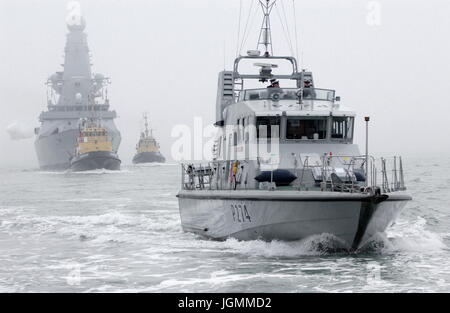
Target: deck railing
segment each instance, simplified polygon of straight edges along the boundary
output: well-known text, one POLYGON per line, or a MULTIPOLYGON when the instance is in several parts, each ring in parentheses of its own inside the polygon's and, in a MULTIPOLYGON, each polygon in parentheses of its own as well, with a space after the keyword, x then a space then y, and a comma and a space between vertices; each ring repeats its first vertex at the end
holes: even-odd
MULTIPOLYGON (((406 190, 405 184, 402 158, 397 156, 386 158, 378 158, 362 156, 325 155, 320 158, 320 163, 316 160, 312 163, 309 156, 297 159, 295 163, 301 166, 290 169, 298 178, 287 188, 300 191, 313 190, 345 192, 373 193, 378 192, 385 193, 406 190)), ((183 190, 230 190, 237 189, 237 180, 241 185, 239 189, 243 189, 241 168, 242 170, 249 162, 240 163, 239 168, 235 168, 236 161, 216 161, 203 164, 181 164, 181 182, 183 190)), ((245 189, 247 189, 247 180, 253 177, 245 177, 245 189)))

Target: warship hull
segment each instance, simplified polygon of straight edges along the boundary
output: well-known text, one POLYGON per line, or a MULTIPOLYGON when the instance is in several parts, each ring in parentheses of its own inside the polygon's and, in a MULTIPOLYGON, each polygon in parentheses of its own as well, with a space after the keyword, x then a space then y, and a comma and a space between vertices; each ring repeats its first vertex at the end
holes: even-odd
POLYGON ((42 170, 64 170, 70 168, 70 158, 71 158, 75 148, 77 135, 79 131, 74 129, 46 136, 39 136, 35 142, 35 148, 38 159, 39 165, 42 170))
POLYGON ((218 240, 224 240, 231 237, 241 240, 254 240, 259 239, 267 241, 276 240, 291 241, 303 239, 315 235, 330 234, 339 239, 345 249, 354 251, 365 245, 375 234, 384 232, 395 220, 411 197, 400 193, 380 196, 370 196, 358 194, 327 192, 312 192, 304 193, 292 191, 264 191, 260 190, 252 191, 189 191, 185 190, 178 194, 182 227, 184 231, 197 233, 202 236, 218 240))
POLYGON ((86 171, 99 169, 114 170, 120 170, 121 162, 117 155, 111 152, 105 151, 94 151, 76 157, 71 160, 71 170, 75 172, 80 171, 86 171))
POLYGON ((165 161, 165 157, 159 152, 142 152, 135 155, 132 160, 133 164, 150 163, 164 163, 165 161))
MULTIPOLYGON (((71 167, 70 160, 74 154, 77 138, 79 134, 79 128, 71 128, 55 133, 54 131, 49 134, 39 134, 36 139, 35 143, 35 147, 40 169, 53 171, 66 170, 71 167)), ((107 130, 112 138, 113 150, 117 151, 120 145, 121 137, 117 129, 113 126, 107 130)))

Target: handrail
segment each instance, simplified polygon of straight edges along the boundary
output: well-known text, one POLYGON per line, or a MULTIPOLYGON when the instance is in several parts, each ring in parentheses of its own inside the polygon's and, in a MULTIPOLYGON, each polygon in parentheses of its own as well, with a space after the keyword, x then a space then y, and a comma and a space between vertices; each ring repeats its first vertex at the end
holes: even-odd
POLYGON ((280 100, 298 100, 300 94, 303 101, 321 101, 334 102, 335 96, 336 91, 332 89, 318 88, 295 88, 289 87, 283 88, 279 88, 259 88, 245 89, 240 91, 239 99, 246 101, 259 100, 264 100, 273 99, 274 94, 278 94, 280 100), (252 96, 257 96, 253 99, 249 98, 252 96))
POLYGON ((240 56, 235 59, 233 67, 234 78, 260 79, 262 75, 243 74, 239 73, 239 64, 243 59, 260 60, 268 61, 271 60, 286 60, 290 62, 292 66, 292 73, 285 75, 272 75, 271 78, 287 78, 294 79, 298 78, 299 73, 298 72, 297 60, 291 56, 268 56, 270 57, 264 56, 240 56))
MULTIPOLYGON (((389 158, 381 158, 377 159, 373 156, 369 156, 368 173, 366 171, 366 156, 336 155, 324 154, 321 158, 321 164, 310 164, 310 156, 300 157, 297 163, 297 157, 294 155, 296 162, 294 171, 297 177, 297 183, 293 187, 298 191, 309 190, 309 187, 305 186, 305 179, 309 170, 313 176, 320 174, 320 181, 315 180, 315 185, 310 187, 323 191, 357 192, 366 193, 388 193, 398 191, 406 190, 404 179, 404 175, 402 158, 397 156, 389 158), (381 179, 379 179, 377 163, 380 167, 381 179), (298 163, 302 167, 299 173, 297 165, 298 163), (390 171, 393 175, 387 175, 390 171), (332 176, 336 178, 334 182, 332 176)), ((247 184, 241 184, 242 176, 239 182, 237 181, 238 171, 244 170, 238 168, 236 176, 231 179, 233 163, 237 161, 214 161, 206 164, 207 165, 182 164, 182 189, 189 190, 203 190, 207 189, 228 190, 235 189, 238 187, 247 189, 247 184), (229 168, 229 174, 225 173, 227 168, 229 168)), ((261 166, 259 164, 255 164, 257 169, 261 166)), ((250 163, 246 162, 242 166, 246 166, 250 163)), ((243 175, 242 171, 239 175, 243 175)))

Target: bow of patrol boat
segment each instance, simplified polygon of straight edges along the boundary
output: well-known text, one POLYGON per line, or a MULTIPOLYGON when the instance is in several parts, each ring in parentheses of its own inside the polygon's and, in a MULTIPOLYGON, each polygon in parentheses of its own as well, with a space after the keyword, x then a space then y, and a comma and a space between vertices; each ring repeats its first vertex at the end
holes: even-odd
POLYGON ((310 236, 326 233, 334 236, 341 242, 344 248, 355 250, 361 247, 371 239, 375 234, 384 232, 395 220, 411 197, 401 192, 393 193, 389 195, 348 194, 332 192, 311 191, 307 192, 254 190, 250 191, 208 190, 183 190, 178 194, 181 220, 183 229, 213 239, 222 240, 232 237, 241 240, 283 240, 290 241, 304 239, 310 236))

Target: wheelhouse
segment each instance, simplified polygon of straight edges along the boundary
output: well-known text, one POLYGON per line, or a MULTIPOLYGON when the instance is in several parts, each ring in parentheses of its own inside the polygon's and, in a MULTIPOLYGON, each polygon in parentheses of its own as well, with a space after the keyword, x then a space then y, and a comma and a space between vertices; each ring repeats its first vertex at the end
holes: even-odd
POLYGON ((329 143, 331 142, 348 143, 353 143, 354 116, 338 115, 302 115, 295 112, 288 112, 290 114, 274 116, 256 115, 255 118, 256 135, 257 139, 270 139, 278 136, 281 141, 286 142, 319 142, 329 143))
POLYGON ((258 89, 252 89, 242 90, 239 94, 238 102, 239 101, 271 100, 277 101, 282 100, 299 100, 300 97, 304 100, 308 100, 325 101, 334 102, 335 98, 335 90, 312 88, 303 88, 303 90, 296 88, 260 88, 258 89))

